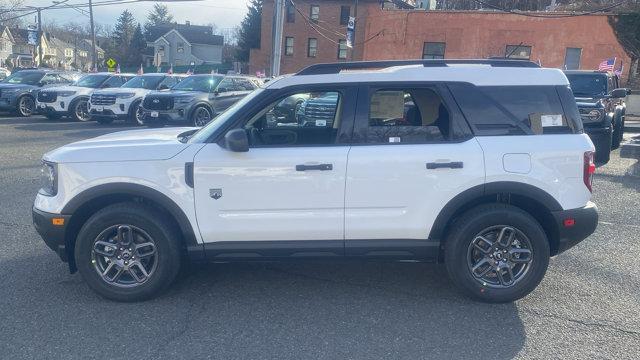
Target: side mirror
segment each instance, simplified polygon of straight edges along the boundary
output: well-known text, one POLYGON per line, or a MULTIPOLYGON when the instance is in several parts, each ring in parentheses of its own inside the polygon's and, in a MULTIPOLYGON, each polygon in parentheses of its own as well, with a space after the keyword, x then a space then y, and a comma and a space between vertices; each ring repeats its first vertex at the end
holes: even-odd
POLYGON ((159 90, 166 90, 170 88, 165 84, 163 84, 159 86, 158 89, 159 90))
POLYGON ((238 152, 247 152, 249 149, 249 142, 247 134, 244 129, 234 129, 227 132, 224 137, 225 141, 225 148, 231 151, 238 152))
POLYGON ((223 93, 228 91, 228 89, 224 87, 220 87, 215 91, 218 95, 218 93, 223 93))
POLYGON ((612 98, 623 98, 627 96, 627 89, 623 88, 618 88, 611 91, 610 96, 612 98))

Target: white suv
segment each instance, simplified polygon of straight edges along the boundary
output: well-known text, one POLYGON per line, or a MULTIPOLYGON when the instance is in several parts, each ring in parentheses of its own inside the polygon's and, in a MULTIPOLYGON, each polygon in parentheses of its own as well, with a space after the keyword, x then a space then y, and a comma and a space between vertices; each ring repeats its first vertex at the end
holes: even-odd
POLYGON ((107 89, 97 90, 92 93, 89 103, 89 115, 91 119, 103 124, 108 124, 116 120, 124 120, 129 123, 136 125, 143 125, 141 106, 143 97, 150 92, 156 90, 167 90, 180 81, 185 75, 177 75, 161 73, 149 73, 134 77, 116 89, 107 89))
POLYGON ((38 92, 36 106, 39 112, 44 114, 48 119, 57 119, 63 116, 66 116, 76 121, 89 121, 88 103, 91 93, 97 89, 101 89, 112 88, 121 86, 135 75, 131 74, 118 74, 108 73, 93 73, 85 75, 70 85, 48 88, 38 92))
POLYGON ((45 241, 74 271, 78 269, 90 287, 107 298, 124 301, 148 299, 171 284, 183 259, 214 261, 266 260, 350 257, 444 262, 453 282, 468 295, 487 302, 510 302, 531 292, 543 278, 551 256, 559 254, 589 236, 597 228, 597 207, 590 202, 594 146, 583 132, 581 120, 565 75, 558 69, 543 69, 530 62, 508 60, 420 61, 363 62, 313 65, 294 75, 275 79, 238 102, 202 129, 180 128, 137 130, 115 133, 67 145, 44 155, 43 161, 44 184, 33 207, 34 224, 45 241), (307 103, 303 122, 298 98, 307 103))

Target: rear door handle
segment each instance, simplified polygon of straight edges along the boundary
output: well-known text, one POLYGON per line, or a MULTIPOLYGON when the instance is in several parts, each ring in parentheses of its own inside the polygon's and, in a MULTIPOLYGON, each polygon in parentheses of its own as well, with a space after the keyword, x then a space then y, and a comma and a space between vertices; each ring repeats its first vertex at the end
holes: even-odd
POLYGON ((331 164, 326 164, 308 165, 303 164, 299 165, 296 165, 296 171, 306 171, 310 170, 325 171, 329 171, 333 169, 333 165, 331 164))
POLYGON ((427 163, 426 166, 427 169, 435 169, 444 168, 459 169, 463 168, 463 162, 455 162, 439 163, 433 162, 431 163, 427 163))

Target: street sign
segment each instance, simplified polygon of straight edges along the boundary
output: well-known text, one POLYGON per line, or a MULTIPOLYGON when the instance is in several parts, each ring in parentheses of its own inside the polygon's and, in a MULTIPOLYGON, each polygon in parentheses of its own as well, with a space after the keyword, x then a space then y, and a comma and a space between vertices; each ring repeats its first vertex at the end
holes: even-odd
POLYGON ((106 64, 109 69, 114 69, 117 64, 117 63, 113 58, 109 58, 106 62, 106 64))

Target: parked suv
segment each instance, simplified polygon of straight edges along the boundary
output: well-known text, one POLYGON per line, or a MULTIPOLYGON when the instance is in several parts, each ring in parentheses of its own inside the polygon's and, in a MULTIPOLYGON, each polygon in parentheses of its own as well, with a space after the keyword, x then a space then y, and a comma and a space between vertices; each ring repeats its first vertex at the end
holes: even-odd
POLYGON ((112 88, 121 86, 135 75, 131 74, 116 74, 115 73, 93 73, 85 75, 72 84, 65 86, 48 88, 39 92, 37 98, 37 105, 38 111, 42 113, 50 119, 55 119, 66 116, 76 121, 86 121, 90 120, 88 109, 88 104, 89 98, 92 92, 97 89, 101 89, 112 88))
POLYGON ((627 94, 627 89, 619 88, 618 76, 610 72, 582 71, 565 71, 577 103, 583 122, 585 130, 592 140, 596 148, 595 158, 598 163, 607 163, 610 158, 610 151, 619 147, 623 138, 626 108, 624 100, 627 94))
POLYGON ((444 262, 452 281, 466 294, 487 302, 509 302, 531 293, 544 276, 551 257, 569 249, 593 233, 598 221, 597 209, 591 201, 594 146, 586 134, 565 74, 559 70, 539 68, 535 63, 509 60, 416 60, 313 65, 292 76, 279 77, 237 102, 205 127, 134 130, 110 134, 64 146, 43 156, 43 184, 33 206, 34 225, 49 247, 81 274, 90 287, 109 299, 128 301, 152 298, 173 282, 185 254, 192 260, 225 261, 298 259, 347 257, 444 262), (324 126, 278 126, 268 120, 280 103, 319 93, 332 94, 336 113, 324 126))
POLYGON ((103 124, 108 124, 116 120, 124 120, 129 123, 139 125, 143 124, 141 108, 140 107, 143 97, 148 93, 155 90, 167 90, 179 82, 185 75, 177 75, 161 73, 150 73, 136 76, 125 83, 120 87, 116 89, 107 89, 97 90, 92 93, 89 103, 89 114, 91 119, 103 124))
POLYGON ((200 127, 205 125, 221 112, 257 88, 256 84, 251 78, 236 76, 227 76, 211 74, 191 75, 174 86, 169 92, 152 92, 146 95, 142 104, 143 122, 152 127, 163 126, 170 123, 175 123, 200 127))
POLYGON ((36 109, 36 98, 38 93, 41 89, 65 84, 69 84, 73 82, 73 74, 65 72, 48 70, 36 70, 21 70, 10 75, 0 83, 0 111, 10 111, 15 112, 19 115, 24 117, 32 115, 36 109))

